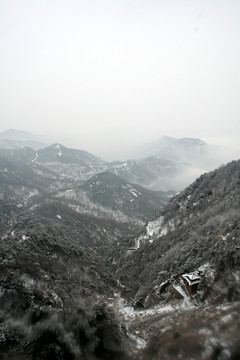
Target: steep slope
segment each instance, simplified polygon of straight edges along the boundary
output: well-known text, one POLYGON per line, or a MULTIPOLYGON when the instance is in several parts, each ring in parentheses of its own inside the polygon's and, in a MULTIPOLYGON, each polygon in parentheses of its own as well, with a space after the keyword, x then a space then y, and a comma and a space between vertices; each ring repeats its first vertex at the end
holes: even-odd
POLYGON ((129 341, 123 330, 118 324, 113 314, 106 307, 103 300, 106 295, 110 296, 117 287, 117 282, 107 270, 93 249, 71 233, 67 232, 65 227, 44 217, 27 212, 19 217, 9 233, 0 239, 0 290, 1 319, 0 326, 0 356, 9 359, 7 351, 11 349, 30 356, 31 359, 111 359, 123 358, 123 343, 129 341))
POLYGON ((111 209, 111 211, 120 211, 124 214, 133 218, 137 218, 143 221, 145 221, 155 217, 171 195, 163 192, 154 192, 146 189, 136 184, 128 183, 118 176, 105 172, 96 175, 80 187, 92 202, 96 203, 104 207, 111 209))
POLYGON ((152 359, 161 360, 183 358, 187 360, 238 359, 240 355, 240 311, 240 161, 230 163, 201 177, 184 191, 171 199, 163 210, 160 218, 148 224, 145 233, 132 240, 132 244, 123 244, 121 249, 109 249, 111 256, 108 266, 119 278, 122 284, 121 294, 128 300, 128 306, 119 304, 118 299, 115 306, 127 323, 130 332, 144 343, 144 350, 140 349, 134 359, 148 360, 152 359))
POLYGON ((131 218, 126 216, 123 221, 113 215, 106 216, 105 212, 101 209, 98 211, 93 209, 90 211, 84 211, 84 205, 82 205, 82 211, 79 210, 79 205, 73 205, 69 199, 63 198, 51 198, 30 209, 34 214, 39 215, 47 220, 49 220, 59 228, 63 228, 65 233, 71 238, 89 247, 96 249, 98 253, 104 256, 105 250, 110 244, 114 244, 114 246, 120 246, 123 238, 127 242, 129 237, 132 237, 139 232, 143 228, 143 224, 136 221, 131 221, 131 218))
POLYGON ((203 175, 181 193, 171 199, 163 210, 160 218, 148 224, 146 228, 146 233, 141 237, 141 241, 144 245, 127 257, 127 262, 120 261, 121 265, 117 271, 124 276, 125 280, 129 275, 129 281, 125 283, 133 289, 132 278, 125 270, 125 266, 132 268, 134 273, 138 274, 138 281, 140 280, 141 286, 134 286, 138 293, 146 297, 150 289, 156 285, 160 284, 175 275, 179 275, 190 272, 207 263, 213 270, 211 279, 204 284, 200 298, 201 301, 209 301, 240 300, 240 275, 239 271, 240 261, 240 217, 239 213, 240 203, 240 161, 234 161, 208 174, 203 175))
POLYGON ((46 195, 60 188, 65 186, 65 182, 64 178, 60 178, 56 172, 36 164, 33 164, 28 162, 10 158, 0 155, 0 180, 1 200, 5 201, 16 206, 21 207, 33 204, 36 199, 46 195))

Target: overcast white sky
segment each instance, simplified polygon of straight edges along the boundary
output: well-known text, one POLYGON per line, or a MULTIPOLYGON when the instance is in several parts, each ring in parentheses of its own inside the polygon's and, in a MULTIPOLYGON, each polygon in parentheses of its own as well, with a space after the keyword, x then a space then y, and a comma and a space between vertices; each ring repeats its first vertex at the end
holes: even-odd
POLYGON ((0 0, 0 132, 12 128, 56 137, 66 144, 93 152, 99 155, 109 154, 121 156, 128 147, 156 140, 164 135, 176 137, 196 137, 206 140, 240 143, 240 0, 50 0, 0 0))

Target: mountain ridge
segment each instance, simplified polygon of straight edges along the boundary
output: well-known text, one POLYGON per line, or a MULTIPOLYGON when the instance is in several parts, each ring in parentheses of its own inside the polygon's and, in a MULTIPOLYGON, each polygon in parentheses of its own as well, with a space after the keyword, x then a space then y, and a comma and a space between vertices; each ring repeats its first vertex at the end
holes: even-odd
MULTIPOLYGON (((43 197, 34 199, 27 207, 12 209, 11 204, 17 207, 17 202, 11 197, 0 200, 4 229, 1 227, 0 248, 1 323, 0 353, 6 354, 9 349, 23 352, 23 356, 34 359, 81 359, 139 359, 174 360, 177 353, 187 360, 194 358, 208 360, 213 359, 215 353, 220 354, 219 360, 227 353, 229 360, 239 353, 239 345, 240 271, 240 214, 240 159, 203 175, 179 194, 173 196, 148 223, 121 222, 116 218, 103 218, 101 214, 84 213, 69 205, 78 206, 81 200, 83 209, 88 207, 86 199, 90 197, 102 206, 101 196, 112 198, 115 207, 115 190, 118 197, 127 195, 129 200, 140 197, 141 188, 107 172, 93 175, 89 180, 64 190, 61 183, 59 188, 43 197), (202 270, 198 291, 194 294, 188 294, 181 275, 202 270), (82 191, 86 192, 84 197, 76 195, 82 191), (187 340, 191 332, 190 345, 187 340)), ((24 168, 19 174, 6 172, 8 157, 1 170, 7 186, 10 179, 23 181, 24 168)), ((41 166, 29 161, 30 166, 41 166)), ((113 208, 106 202, 112 213, 113 208)), ((21 165, 17 160, 15 165, 21 165)))

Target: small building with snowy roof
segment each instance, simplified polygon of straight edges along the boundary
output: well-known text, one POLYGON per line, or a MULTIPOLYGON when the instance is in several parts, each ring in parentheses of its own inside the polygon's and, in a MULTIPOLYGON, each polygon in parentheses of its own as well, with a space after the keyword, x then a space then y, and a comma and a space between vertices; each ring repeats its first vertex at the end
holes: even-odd
POLYGON ((187 273, 183 275, 182 276, 182 277, 184 280, 185 285, 190 295, 195 293, 196 292, 198 288, 198 284, 199 284, 201 280, 201 276, 196 272, 192 272, 194 273, 187 273))

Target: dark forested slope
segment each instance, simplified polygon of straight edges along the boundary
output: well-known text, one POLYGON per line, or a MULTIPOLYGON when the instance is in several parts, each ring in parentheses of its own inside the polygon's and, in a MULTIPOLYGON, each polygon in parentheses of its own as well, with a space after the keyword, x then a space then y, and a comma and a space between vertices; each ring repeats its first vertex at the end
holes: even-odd
MULTIPOLYGON (((179 355, 185 359, 236 359, 239 354, 238 348, 240 285, 240 161, 235 161, 203 175, 181 193, 173 197, 160 211, 160 216, 143 226, 143 220, 154 216, 150 205, 156 206, 159 192, 153 200, 153 193, 126 182, 114 175, 106 173, 96 175, 84 184, 64 189, 55 172, 40 176, 35 184, 32 169, 41 165, 34 163, 28 165, 5 158, 1 171, 2 187, 3 194, 0 202, 2 215, 0 246, 0 356, 7 358, 9 350, 22 353, 25 358, 42 360, 51 359, 123 359, 127 357, 148 360, 176 359, 179 355), (197 271, 201 276, 198 291, 193 294, 186 292, 181 275, 197 271), (38 195, 24 198, 19 187, 22 181, 22 187, 37 185, 38 195), (120 210, 128 221, 115 216, 103 217, 103 208, 109 208, 109 213, 120 210), (91 209, 93 203, 96 212, 84 212, 84 207, 91 209), (139 344, 141 345, 137 354, 133 353, 139 344), (135 201, 138 207, 127 206, 135 201), (135 210, 137 218, 140 222, 133 221, 135 210), (123 305, 127 299, 128 306, 123 305)), ((67 174, 62 179, 68 181, 67 174)))
POLYGON ((179 276, 187 272, 192 272, 202 265, 208 263, 213 270, 213 278, 205 283, 201 296, 202 300, 206 298, 216 301, 224 299, 240 299, 240 285, 239 281, 240 267, 240 161, 234 161, 224 166, 203 175, 181 193, 171 199, 162 211, 161 217, 147 225, 145 234, 140 237, 140 241, 143 245, 126 256, 126 251, 123 259, 118 262, 119 266, 116 271, 131 293, 137 291, 143 296, 147 296, 149 290, 157 284, 161 284, 172 276, 179 276))

